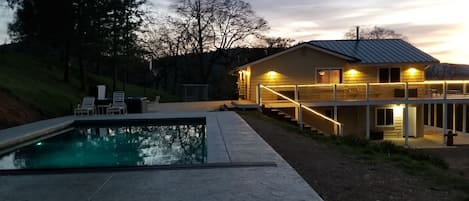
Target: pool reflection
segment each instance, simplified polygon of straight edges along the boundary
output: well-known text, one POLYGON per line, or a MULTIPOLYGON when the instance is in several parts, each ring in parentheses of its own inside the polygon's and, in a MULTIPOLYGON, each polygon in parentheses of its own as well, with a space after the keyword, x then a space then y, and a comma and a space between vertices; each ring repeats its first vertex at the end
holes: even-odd
POLYGON ((10 153, 0 157, 0 169, 23 169, 46 168, 107 167, 112 166, 137 166, 183 164, 200 164, 206 162, 206 126, 198 124, 185 124, 183 125, 154 125, 115 127, 79 127, 67 133, 61 134, 34 144, 28 145, 10 153))

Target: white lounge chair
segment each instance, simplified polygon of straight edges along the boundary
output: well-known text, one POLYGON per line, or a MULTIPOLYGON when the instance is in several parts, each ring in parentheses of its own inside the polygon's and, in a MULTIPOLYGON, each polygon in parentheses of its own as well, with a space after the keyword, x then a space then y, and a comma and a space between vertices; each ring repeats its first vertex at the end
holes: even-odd
POLYGON ((95 97, 84 97, 82 101, 82 105, 78 104, 77 108, 74 109, 74 115, 78 115, 87 114, 85 115, 95 114, 96 112, 95 103, 94 105, 95 99, 95 97))
POLYGON ((115 91, 117 92, 113 92, 113 99, 112 103, 108 109, 107 107, 107 114, 116 114, 114 113, 123 114, 127 114, 127 106, 125 102, 125 92, 121 91, 115 91))

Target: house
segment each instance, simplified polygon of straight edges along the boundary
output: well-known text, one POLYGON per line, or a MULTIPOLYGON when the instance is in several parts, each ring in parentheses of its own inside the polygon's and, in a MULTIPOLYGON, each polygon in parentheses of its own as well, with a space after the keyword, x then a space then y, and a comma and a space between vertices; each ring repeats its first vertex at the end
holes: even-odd
MULTIPOLYGON (((237 67, 239 99, 256 103, 264 107, 275 108, 289 114, 299 121, 300 126, 308 124, 326 133, 335 133, 343 135, 357 135, 368 138, 373 138, 382 135, 386 138, 405 137, 407 143, 408 137, 422 137, 424 133, 424 122, 430 125, 434 119, 434 126, 437 118, 430 119, 427 114, 433 114, 432 110, 436 111, 436 104, 442 104, 445 116, 447 112, 447 104, 465 103, 469 102, 465 97, 466 93, 466 81, 425 81, 425 69, 430 65, 439 63, 439 61, 405 41, 400 39, 379 39, 377 40, 320 40, 303 43, 278 53, 241 66, 237 67)), ((446 131, 447 120, 443 120, 443 130, 446 131)))

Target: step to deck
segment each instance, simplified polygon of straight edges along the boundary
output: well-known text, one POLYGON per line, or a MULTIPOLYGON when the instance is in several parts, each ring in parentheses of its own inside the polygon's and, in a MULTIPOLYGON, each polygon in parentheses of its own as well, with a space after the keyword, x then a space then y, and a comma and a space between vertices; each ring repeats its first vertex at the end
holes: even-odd
MULTIPOLYGON (((270 108, 262 107, 268 112, 266 113, 271 115, 269 116, 273 116, 277 118, 282 119, 291 123, 295 125, 299 126, 299 123, 295 118, 288 114, 284 112, 279 109, 274 108, 270 108)), ((308 124, 303 124, 303 129, 307 129, 313 131, 311 132, 322 133, 314 127, 308 124)))

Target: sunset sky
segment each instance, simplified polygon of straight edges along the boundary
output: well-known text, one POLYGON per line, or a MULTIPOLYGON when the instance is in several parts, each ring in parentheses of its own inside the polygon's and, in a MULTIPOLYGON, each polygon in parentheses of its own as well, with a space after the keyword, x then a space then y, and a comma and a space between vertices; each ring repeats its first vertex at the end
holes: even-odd
MULTIPOLYGON (((392 29, 406 36, 409 42, 434 56, 442 62, 459 63, 469 64, 469 1, 461 0, 414 0, 410 1, 400 0, 289 0, 245 0, 250 3, 257 14, 267 20, 271 28, 267 35, 293 38, 298 41, 305 41, 323 39, 343 39, 344 33, 354 26, 370 27, 376 25, 392 29)), ((1 10, 0 35, 0 43, 6 40, 6 23, 11 20, 12 11, 1 10)), ((171 0, 151 0, 155 9, 164 13, 171 0)))

